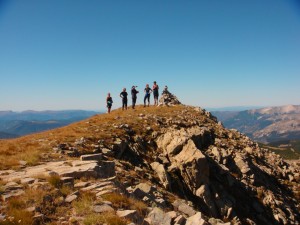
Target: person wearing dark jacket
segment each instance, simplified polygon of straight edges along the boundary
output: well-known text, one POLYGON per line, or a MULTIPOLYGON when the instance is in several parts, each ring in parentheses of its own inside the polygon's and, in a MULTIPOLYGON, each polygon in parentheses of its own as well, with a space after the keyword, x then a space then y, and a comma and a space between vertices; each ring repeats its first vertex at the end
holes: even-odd
POLYGON ((126 88, 123 88, 123 90, 120 94, 120 96, 122 99, 122 110, 126 109, 127 111, 127 106, 128 100, 127 99, 128 93, 126 92, 126 88))
POLYGON ((131 92, 132 98, 132 109, 135 109, 136 99, 137 101, 137 94, 140 92, 136 90, 136 87, 138 86, 132 86, 131 92))
POLYGON ((156 82, 155 80, 152 88, 154 100, 154 105, 158 105, 158 101, 159 91, 159 87, 156 82))

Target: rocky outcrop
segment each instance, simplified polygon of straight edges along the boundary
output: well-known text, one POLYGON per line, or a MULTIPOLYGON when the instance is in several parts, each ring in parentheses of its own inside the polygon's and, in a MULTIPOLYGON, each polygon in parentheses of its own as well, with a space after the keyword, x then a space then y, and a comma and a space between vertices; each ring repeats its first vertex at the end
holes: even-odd
POLYGON ((162 93, 162 95, 159 100, 159 106, 164 105, 170 106, 174 105, 181 104, 181 103, 176 96, 169 92, 167 87, 166 86, 162 93))
MULTIPOLYGON (((31 167, 25 164, 20 169, 0 171, 1 184, 0 189, 3 205, 5 205, 16 196, 23 196, 29 189, 48 190, 50 181, 44 177, 59 177, 58 186, 51 190, 54 194, 47 194, 42 202, 28 207, 35 219, 45 222, 48 218, 57 224, 83 224, 85 214, 75 207, 78 202, 88 205, 87 211, 95 215, 115 216, 123 221, 136 224, 168 224, 172 225, 197 224, 297 224, 300 219, 299 210, 299 169, 287 163, 279 156, 263 148, 238 131, 225 129, 210 113, 200 108, 177 105, 170 107, 155 108, 159 112, 147 111, 139 112, 133 116, 124 113, 107 121, 108 127, 100 128, 101 121, 96 125, 86 121, 86 126, 79 130, 90 129, 93 133, 105 131, 105 138, 81 137, 69 142, 55 143, 54 153, 62 156, 81 157, 51 162, 43 162, 39 165, 31 167), (47 215, 50 211, 46 202, 69 210, 63 219, 47 215), (71 189, 70 193, 62 194, 65 190, 60 190, 62 185, 71 189), (54 201, 52 196, 61 196, 54 201), (85 202, 81 199, 86 196, 85 202)), ((0 209, 5 218, 7 212, 4 206, 0 209)))

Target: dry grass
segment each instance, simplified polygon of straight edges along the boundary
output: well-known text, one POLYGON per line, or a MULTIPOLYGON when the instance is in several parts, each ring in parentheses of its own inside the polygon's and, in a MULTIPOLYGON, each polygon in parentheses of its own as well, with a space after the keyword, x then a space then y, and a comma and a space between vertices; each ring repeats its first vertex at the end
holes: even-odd
POLYGON ((129 221, 125 219, 123 219, 119 217, 113 213, 103 213, 99 214, 94 213, 87 215, 84 219, 83 223, 86 225, 107 224, 112 225, 125 225, 129 223, 129 221))
POLYGON ((64 197, 65 197, 70 194, 74 191, 71 187, 63 185, 62 186, 59 190, 60 190, 60 194, 64 197))
POLYGON ((38 189, 26 189, 25 192, 20 198, 26 203, 27 207, 34 205, 40 205, 43 201, 43 197, 49 193, 49 190, 45 188, 40 188, 38 189))
POLYGON ((25 225, 32 224, 33 220, 32 219, 32 213, 29 212, 24 209, 27 207, 26 202, 22 199, 18 197, 17 198, 13 198, 8 202, 6 212, 8 216, 8 219, 2 223, 5 224, 20 224, 25 225))
POLYGON ((53 187, 49 185, 47 185, 37 189, 31 189, 29 188, 25 189, 25 193, 23 195, 16 197, 10 199, 7 204, 7 208, 4 210, 9 219, 3 224, 33 224, 32 217, 32 213, 26 211, 26 208, 34 206, 40 208, 41 212, 49 218, 54 218, 54 220, 59 216, 66 216, 66 214, 70 209, 70 207, 63 205, 63 201, 59 201, 60 198, 62 198, 62 192, 55 191, 53 187), (52 200, 45 200, 46 195, 48 199, 52 200))
POLYGON ((82 216, 89 215, 93 213, 92 209, 93 203, 94 202, 96 198, 95 194, 88 192, 86 192, 81 195, 79 199, 73 202, 72 205, 75 210, 75 211, 78 216, 82 216))
POLYGON ((103 199, 108 201, 112 202, 113 207, 117 208, 121 208, 128 209, 137 210, 137 211, 140 215, 144 215, 145 214, 147 209, 147 205, 143 202, 133 198, 129 197, 126 196, 119 193, 111 193, 103 196, 103 199))

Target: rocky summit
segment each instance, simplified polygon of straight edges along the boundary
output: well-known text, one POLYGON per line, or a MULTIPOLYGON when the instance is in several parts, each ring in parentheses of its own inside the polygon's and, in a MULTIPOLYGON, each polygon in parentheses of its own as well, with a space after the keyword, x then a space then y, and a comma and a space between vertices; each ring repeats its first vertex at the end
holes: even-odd
POLYGON ((131 224, 168 225, 233 224, 299 224, 300 218, 299 209, 300 179, 298 166, 287 163, 279 156, 265 149, 260 148, 258 144, 236 130, 228 130, 208 112, 201 108, 181 105, 177 98, 168 91, 163 93, 160 106, 144 107, 139 106, 134 110, 122 111, 118 109, 109 114, 97 115, 86 120, 58 129, 17 139, 0 141, 0 173, 1 209, 0 224, 131 224))

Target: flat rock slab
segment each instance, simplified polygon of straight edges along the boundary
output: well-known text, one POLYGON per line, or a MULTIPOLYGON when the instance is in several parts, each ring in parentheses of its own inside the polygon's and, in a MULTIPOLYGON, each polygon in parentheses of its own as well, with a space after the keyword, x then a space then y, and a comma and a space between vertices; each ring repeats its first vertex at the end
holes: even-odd
POLYGON ((18 171, 9 170, 5 171, 0 171, 0 177, 3 181, 8 182, 15 180, 21 180, 25 178, 30 178, 34 177, 54 175, 56 174, 62 177, 68 177, 79 178, 83 177, 106 178, 115 176, 115 166, 114 162, 110 162, 86 161, 74 160, 76 161, 71 161, 49 162, 41 165, 30 167, 25 168, 24 170, 18 171))

